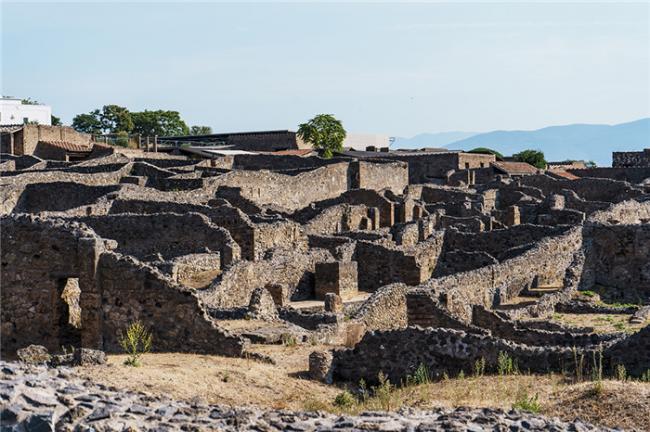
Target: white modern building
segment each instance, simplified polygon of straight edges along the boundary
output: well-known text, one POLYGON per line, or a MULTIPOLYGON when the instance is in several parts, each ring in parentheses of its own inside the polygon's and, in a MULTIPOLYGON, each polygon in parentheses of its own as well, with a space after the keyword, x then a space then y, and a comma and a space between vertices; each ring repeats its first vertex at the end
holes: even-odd
POLYGON ((350 148, 354 150, 360 150, 362 151, 369 147, 374 147, 377 149, 384 148, 388 148, 392 142, 389 136, 385 135, 361 133, 352 133, 348 132, 343 143, 343 148, 350 148))
POLYGON ((13 98, 7 98, 3 97, 0 101, 0 126, 9 125, 14 125, 32 123, 36 123, 40 125, 51 125, 51 115, 52 111, 50 106, 44 105, 24 104, 21 99, 13 98))

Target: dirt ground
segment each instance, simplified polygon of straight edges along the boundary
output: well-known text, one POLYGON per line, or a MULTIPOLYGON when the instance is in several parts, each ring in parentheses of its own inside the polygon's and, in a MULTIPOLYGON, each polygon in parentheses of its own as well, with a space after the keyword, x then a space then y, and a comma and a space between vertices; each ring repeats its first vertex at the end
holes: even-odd
POLYGON ((577 327, 592 327, 596 333, 607 333, 620 332, 624 331, 630 333, 634 333, 642 328, 647 324, 631 324, 629 321, 631 314, 581 314, 555 313, 551 320, 562 324, 577 327))
MULTIPOLYGON (((269 356, 278 364, 273 365, 245 359, 193 354, 147 354, 142 359, 142 366, 138 368, 123 366, 124 355, 112 355, 108 357, 108 365, 78 368, 81 374, 101 384, 162 395, 184 400, 200 399, 210 403, 232 405, 254 405, 262 407, 302 410, 324 410, 336 412, 383 409, 386 403, 371 399, 353 408, 341 408, 334 405, 334 398, 346 388, 312 381, 306 376, 309 352, 327 347, 307 345, 288 346, 274 345, 255 345, 253 350, 269 356)), ((559 375, 512 375, 508 376, 486 376, 448 379, 438 382, 397 389, 391 393, 390 410, 406 406, 425 409, 438 406, 457 407, 461 406, 510 408, 523 392, 530 397, 536 396, 541 406, 540 413, 568 420, 578 417, 586 421, 606 426, 650 430, 650 383, 603 381, 603 392, 594 393, 594 383, 586 382, 574 384, 559 375)))

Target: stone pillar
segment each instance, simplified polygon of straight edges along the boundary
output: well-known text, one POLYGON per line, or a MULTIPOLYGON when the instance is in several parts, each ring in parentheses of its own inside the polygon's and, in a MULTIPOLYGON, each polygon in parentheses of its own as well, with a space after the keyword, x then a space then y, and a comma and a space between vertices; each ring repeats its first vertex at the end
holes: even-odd
POLYGON ((565 208, 565 197, 562 195, 557 194, 553 194, 549 196, 549 208, 552 209, 556 210, 560 210, 565 208))
POLYGON ((149 136, 146 137, 145 146, 145 152, 149 152, 149 148, 150 138, 149 136))
POLYGON ((413 220, 418 220, 422 218, 423 216, 423 208, 418 205, 414 205, 413 210, 413 220))
POLYGON ((314 351, 309 356, 309 374, 312 379, 331 384, 332 382, 332 372, 333 356, 331 351, 314 351))
POLYGON ((102 290, 100 277, 97 275, 99 258, 104 249, 104 245, 98 243, 95 238, 79 238, 78 247, 79 283, 81 291, 79 297, 79 305, 81 308, 81 345, 86 348, 103 349, 102 318, 102 290))
POLYGON ((507 208, 506 221, 505 221, 507 226, 512 226, 519 225, 520 223, 520 210, 518 206, 511 206, 507 208))
POLYGON ((156 152, 158 152, 158 144, 157 135, 154 135, 153 147, 153 151, 156 152))
POLYGON ((370 228, 371 230, 375 230, 379 228, 380 227, 380 223, 379 210, 377 207, 372 207, 368 209, 368 217, 370 221, 370 228))
POLYGON ((317 299, 324 300, 327 293, 336 293, 344 299, 354 297, 358 292, 357 261, 347 262, 335 261, 337 262, 326 262, 316 263, 315 270, 315 295, 317 299))
POLYGON ((324 300, 324 308, 325 312, 338 313, 343 313, 343 303, 341 297, 335 293, 326 293, 324 300))
POLYGON ((15 154, 14 139, 14 133, 10 133, 9 136, 9 153, 11 154, 15 154))

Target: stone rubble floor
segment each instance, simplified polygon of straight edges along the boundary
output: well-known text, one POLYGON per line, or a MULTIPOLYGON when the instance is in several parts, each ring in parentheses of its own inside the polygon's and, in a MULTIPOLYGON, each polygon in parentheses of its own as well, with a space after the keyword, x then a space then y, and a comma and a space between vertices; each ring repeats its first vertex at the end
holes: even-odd
POLYGON ((235 408, 222 405, 208 405, 199 401, 193 403, 183 402, 137 392, 121 391, 76 377, 73 368, 51 368, 0 361, 0 398, 3 407, 0 415, 1 431, 170 431, 330 431, 520 431, 603 431, 612 429, 597 427, 580 421, 566 422, 557 419, 513 411, 507 412, 496 409, 438 409, 430 411, 402 410, 396 413, 369 412, 354 416, 340 415, 318 412, 295 412, 280 410, 264 410, 256 408, 235 408))

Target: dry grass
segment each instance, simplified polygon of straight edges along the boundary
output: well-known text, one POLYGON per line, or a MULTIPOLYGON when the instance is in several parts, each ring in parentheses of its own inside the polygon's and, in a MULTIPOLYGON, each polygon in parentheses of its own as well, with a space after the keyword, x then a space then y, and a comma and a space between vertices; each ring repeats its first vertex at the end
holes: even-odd
POLYGON ((117 387, 157 394, 164 394, 176 399, 188 400, 198 397, 204 399, 208 402, 230 405, 254 405, 277 408, 301 409, 305 395, 316 394, 327 400, 333 399, 340 390, 303 378, 303 373, 308 369, 308 354, 318 347, 311 346, 283 347, 279 346, 265 346, 255 350, 273 357, 277 364, 271 365, 252 360, 193 354, 146 354, 141 358, 142 366, 138 368, 131 368, 123 365, 126 355, 108 355, 108 366, 98 366, 78 368, 82 374, 96 382, 117 387))
POLYGON ((552 318, 553 321, 566 325, 577 327, 593 327, 596 333, 608 333, 626 331, 624 332, 633 333, 644 327, 646 323, 638 324, 631 324, 629 321, 631 315, 627 314, 581 314, 555 313, 552 318))
POLYGON ((325 348, 316 346, 285 346, 257 345, 254 350, 274 358, 277 364, 271 365, 245 359, 189 354, 149 354, 142 357, 142 368, 123 367, 124 355, 109 355, 109 366, 84 367, 79 369, 82 374, 96 382, 117 387, 164 395, 185 400, 200 398, 212 403, 231 405, 254 405, 264 407, 303 410, 324 410, 338 413, 384 409, 388 403, 391 410, 406 406, 424 409, 438 407, 490 407, 510 409, 522 390, 531 396, 538 395, 542 414, 572 420, 578 417, 586 421, 607 426, 650 430, 650 383, 603 381, 604 389, 600 394, 593 393, 593 382, 573 384, 560 375, 535 375, 486 376, 448 379, 443 381, 394 389, 388 399, 373 398, 346 408, 334 406, 334 399, 345 387, 329 386, 306 379, 308 355, 312 350, 325 348))
POLYGON ((190 288, 197 289, 201 289, 209 286, 212 282, 221 272, 220 270, 214 270, 197 273, 190 277, 186 278, 180 280, 179 283, 190 288))

